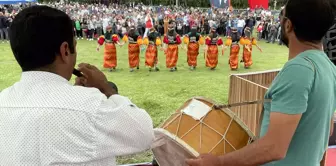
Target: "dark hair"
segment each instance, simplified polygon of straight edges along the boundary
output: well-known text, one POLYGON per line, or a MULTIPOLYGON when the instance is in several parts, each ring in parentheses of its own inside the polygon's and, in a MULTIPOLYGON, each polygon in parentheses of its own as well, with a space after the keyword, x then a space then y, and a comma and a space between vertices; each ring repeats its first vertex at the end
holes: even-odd
POLYGON ((60 55, 60 47, 63 42, 68 42, 71 54, 75 52, 74 43, 74 36, 72 20, 70 18, 67 14, 59 10, 50 7, 44 6, 33 6, 22 10, 15 18, 12 23, 10 27, 10 44, 14 55, 17 61, 21 67, 23 71, 30 71, 45 67, 51 64, 55 61, 56 56, 60 55))
POLYGON ((118 95, 118 89, 115 83, 108 81, 109 86, 113 88, 116 92, 118 95))
POLYGON ((283 16, 284 9, 283 9, 280 11, 279 18, 283 16))
POLYGON ((315 42, 320 42, 327 31, 331 26, 333 22, 335 15, 335 0, 288 0, 284 10, 285 10, 285 17, 291 20, 294 28, 294 32, 299 40, 304 41, 312 42, 317 43, 315 42))

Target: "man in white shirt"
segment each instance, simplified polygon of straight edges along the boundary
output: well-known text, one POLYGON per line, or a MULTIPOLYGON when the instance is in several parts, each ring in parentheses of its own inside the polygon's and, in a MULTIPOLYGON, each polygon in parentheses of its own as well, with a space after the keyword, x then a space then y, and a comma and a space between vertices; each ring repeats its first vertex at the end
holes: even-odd
POLYGON ((237 24, 237 29, 240 35, 242 35, 243 30, 245 25, 245 21, 242 16, 240 16, 238 21, 237 24))
POLYGON ((186 14, 185 15, 183 18, 183 34, 185 34, 189 33, 190 28, 189 25, 189 16, 190 15, 186 14))
POLYGON ((154 136, 152 120, 145 110, 139 108, 127 98, 116 94, 116 90, 109 85, 105 75, 94 66, 87 64, 80 64, 79 69, 85 76, 76 78, 76 86, 69 84, 76 61, 76 42, 74 38, 72 21, 64 12, 44 6, 33 6, 20 12, 13 21, 10 31, 10 42, 15 58, 23 70, 21 80, 1 92, 0 97, 0 166, 25 165, 84 165, 103 166, 116 165, 115 156, 127 155, 143 151, 149 148, 154 136), (50 29, 45 29, 45 25, 49 25, 50 29), (49 35, 50 41, 46 38, 45 34, 49 35), (49 31, 53 32, 51 37, 49 31))
POLYGON ((105 14, 104 13, 103 20, 103 29, 104 35, 106 33, 106 29, 109 25, 109 22, 112 20, 105 14))

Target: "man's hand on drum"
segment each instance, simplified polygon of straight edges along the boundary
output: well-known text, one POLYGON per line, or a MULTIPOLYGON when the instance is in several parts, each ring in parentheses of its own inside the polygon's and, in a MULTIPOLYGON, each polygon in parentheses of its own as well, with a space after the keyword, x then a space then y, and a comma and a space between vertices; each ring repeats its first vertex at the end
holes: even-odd
POLYGON ((108 97, 109 97, 114 94, 117 94, 113 88, 108 84, 108 81, 106 77, 103 72, 102 72, 96 67, 92 65, 84 63, 82 63, 78 65, 79 69, 78 70, 83 73, 84 76, 82 77, 78 77, 77 76, 75 85, 78 85, 88 87, 93 87, 98 89, 108 97))
POLYGON ((187 159, 186 162, 188 166, 221 166, 220 159, 218 156, 215 156, 211 154, 202 154, 204 155, 200 155, 198 158, 194 159, 187 159))

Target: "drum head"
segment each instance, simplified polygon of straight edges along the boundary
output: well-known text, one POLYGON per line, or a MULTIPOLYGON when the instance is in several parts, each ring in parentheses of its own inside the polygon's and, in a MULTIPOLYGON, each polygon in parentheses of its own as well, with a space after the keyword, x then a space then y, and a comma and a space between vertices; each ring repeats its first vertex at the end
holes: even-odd
POLYGON ((169 133, 169 132, 163 129, 155 129, 154 132, 155 136, 155 140, 153 144, 152 149, 154 155, 157 161, 160 166, 187 166, 185 162, 186 159, 195 158, 200 155, 183 141, 169 133))

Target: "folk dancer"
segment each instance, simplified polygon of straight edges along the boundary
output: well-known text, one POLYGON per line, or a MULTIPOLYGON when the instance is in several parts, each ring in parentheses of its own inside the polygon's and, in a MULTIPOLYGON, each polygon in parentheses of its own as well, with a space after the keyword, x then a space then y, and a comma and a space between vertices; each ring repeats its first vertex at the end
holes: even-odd
POLYGON ((139 69, 140 57, 139 59, 140 50, 140 46, 138 43, 138 39, 141 39, 141 37, 140 35, 135 28, 135 27, 132 26, 128 32, 126 37, 126 34, 123 39, 125 42, 128 41, 128 56, 129 62, 130 72, 133 72, 135 68, 138 69, 139 69))
POLYGON ((166 66, 168 69, 169 67, 171 72, 176 71, 177 69, 176 64, 177 66, 178 56, 178 45, 181 44, 181 40, 180 36, 176 33, 174 24, 175 23, 171 22, 168 29, 168 33, 164 36, 164 40, 162 41, 166 44, 164 49, 166 56, 166 66))
POLYGON ((218 61, 218 46, 222 46, 223 48, 222 53, 223 55, 224 47, 223 42, 219 35, 216 32, 216 27, 212 27, 209 35, 206 39, 205 41, 206 43, 206 47, 205 51, 206 53, 205 57, 206 61, 206 67, 208 67, 212 70, 213 70, 217 67, 218 61))
POLYGON ((120 46, 124 45, 120 43, 118 35, 114 34, 112 34, 112 28, 113 27, 109 26, 105 29, 107 30, 106 34, 99 37, 98 42, 97 51, 101 50, 100 49, 100 46, 104 44, 105 42, 104 58, 104 62, 103 66, 104 68, 108 68, 110 72, 116 69, 117 65, 117 53, 115 44, 117 44, 120 46))
POLYGON ((146 38, 143 43, 146 45, 148 45, 146 50, 145 57, 145 64, 148 68, 149 66, 149 71, 152 71, 152 67, 153 69, 154 67, 155 71, 159 71, 159 68, 157 67, 158 59, 158 51, 157 47, 162 45, 160 37, 160 34, 156 31, 154 27, 152 28, 151 28, 149 33, 148 35, 148 39, 146 38))
POLYGON ((187 52, 187 62, 190 68, 190 70, 195 70, 195 69, 197 65, 197 59, 199 52, 199 45, 203 45, 204 44, 204 40, 202 36, 198 33, 197 32, 197 27, 195 26, 193 26, 191 30, 192 31, 185 35, 184 39, 184 43, 188 45, 187 52))
POLYGON ((244 51, 243 49, 243 54, 241 62, 244 62, 244 66, 246 69, 253 65, 252 56, 252 45, 254 45, 262 52, 261 48, 257 45, 257 42, 255 38, 251 38, 251 29, 248 27, 246 27, 244 31, 245 36, 243 40, 242 38, 243 42, 242 40, 244 51))
POLYGON ((231 30, 232 30, 230 35, 226 41, 225 45, 228 47, 230 47, 229 64, 231 70, 237 70, 239 65, 239 53, 240 49, 239 42, 241 38, 241 36, 238 32, 236 28, 232 28, 231 30))

